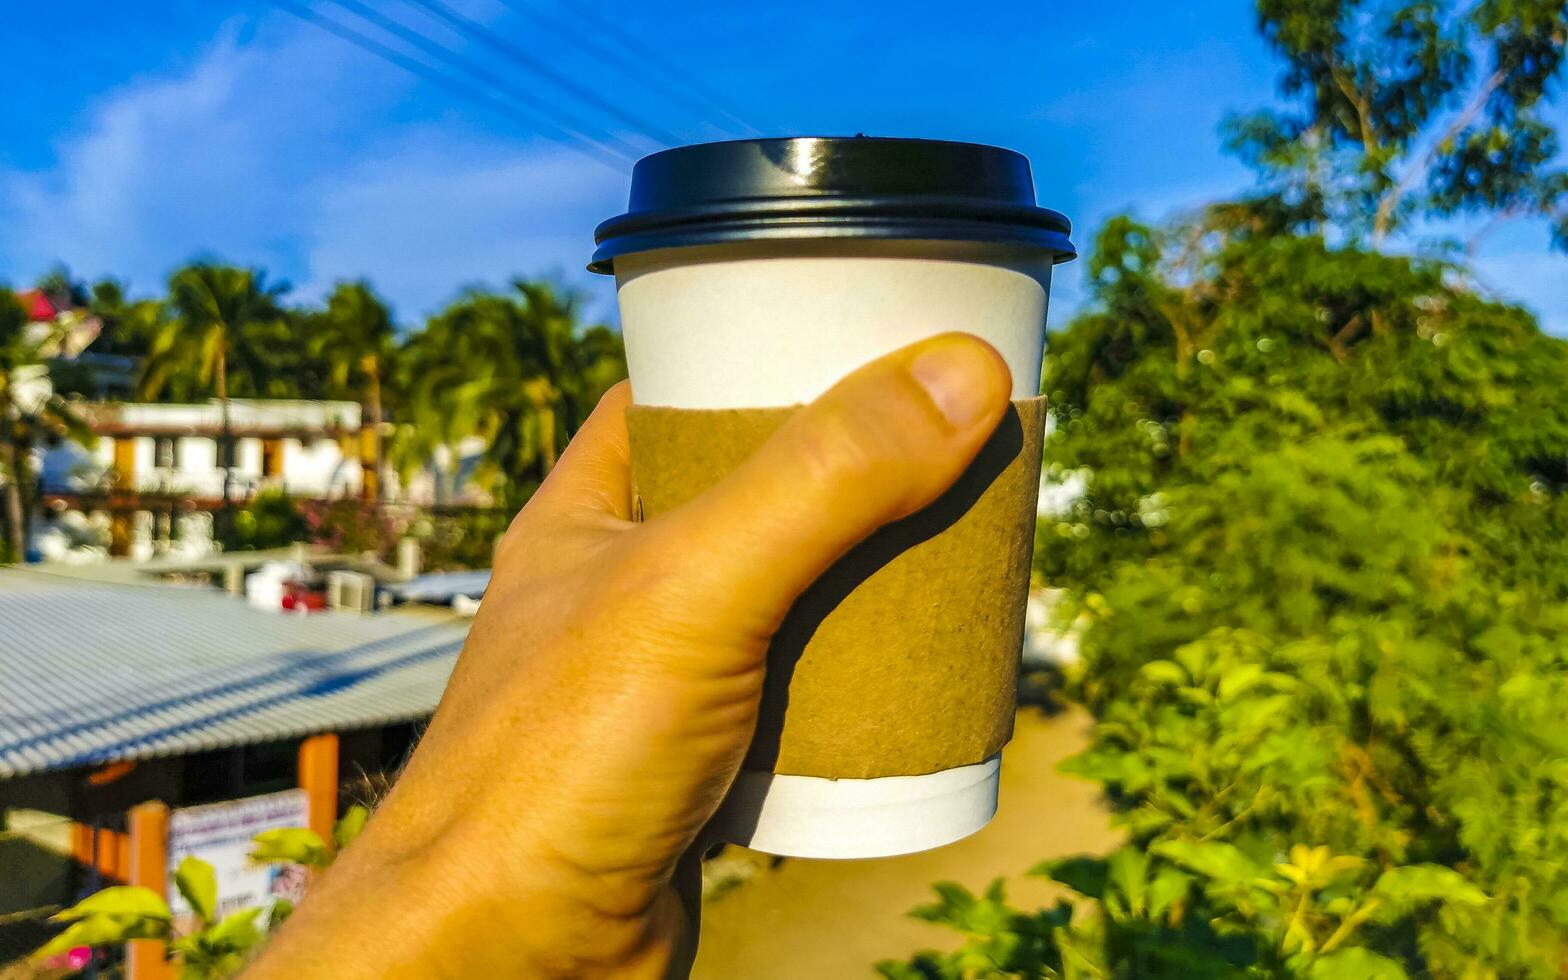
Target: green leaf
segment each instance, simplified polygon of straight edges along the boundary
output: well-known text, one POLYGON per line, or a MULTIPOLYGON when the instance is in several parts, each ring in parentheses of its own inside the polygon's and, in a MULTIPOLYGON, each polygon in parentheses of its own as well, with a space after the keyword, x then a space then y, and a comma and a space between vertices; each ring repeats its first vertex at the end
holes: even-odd
POLYGON ((215 871, 211 865, 193 855, 186 855, 175 870, 174 881, 178 891, 203 923, 210 923, 216 915, 217 901, 217 884, 215 871))
POLYGON ((1104 859, 1087 856, 1076 856, 1063 859, 1047 860, 1030 870, 1029 874, 1052 878, 1079 893, 1091 898, 1101 898, 1104 894, 1108 873, 1108 865, 1104 859))
POLYGON ((1131 757, 1125 753, 1113 750, 1089 750, 1067 758, 1057 764, 1057 770, 1065 774, 1101 782, 1118 782, 1126 778, 1131 757))
POLYGON ((1221 842, 1205 842, 1175 840, 1158 842, 1151 847, 1150 851, 1211 879, 1234 884, 1250 883, 1260 876, 1261 870, 1245 853, 1235 846, 1221 842))
POLYGON ((335 824, 333 830, 334 841, 339 852, 355 840, 363 830, 368 820, 370 812, 365 806, 355 805, 348 808, 342 817, 335 824))
POLYGON ((1337 950, 1312 960, 1306 975, 1313 980, 1408 980, 1408 974, 1397 961, 1364 948, 1354 947, 1337 950))
POLYGON ((168 922, 136 915, 123 915, 93 914, 76 921, 32 954, 35 959, 44 959, 84 946, 94 947, 119 944, 135 939, 163 939, 169 936, 168 922))
POLYGON ((53 921, 71 921, 95 914, 141 917, 166 922, 170 920, 170 911, 165 900, 150 889, 139 886, 113 886, 100 891, 51 917, 53 921))
POLYGON ((1183 667, 1173 661, 1165 660, 1155 660, 1144 665, 1139 672, 1141 678, 1153 684, 1184 685, 1189 681, 1187 672, 1183 667))
POLYGON ((295 903, 287 899, 278 899, 273 902, 268 915, 267 925, 268 931, 274 931, 283 925, 295 910, 295 903))
POLYGON ((317 869, 324 868, 331 863, 332 853, 319 835, 306 828, 281 828, 261 832, 253 838, 252 860, 263 863, 294 863, 317 869))
POLYGON ((1192 881, 1190 876, 1175 868, 1167 867, 1157 873, 1147 890, 1148 915, 1152 918, 1158 918, 1177 901, 1187 893, 1192 881))
POLYGON ((215 947, 221 947, 227 951, 246 952, 258 945, 262 940, 264 935, 255 922, 264 910, 257 907, 241 909, 229 914, 205 932, 205 940, 215 947))
POLYGON ((1264 667, 1259 663, 1243 663, 1224 672, 1218 687, 1218 696, 1221 701, 1230 701, 1257 685, 1264 676, 1264 667))
POLYGON ((1481 905, 1489 900, 1486 894, 1462 875, 1449 868, 1433 864, 1420 864, 1389 869, 1379 877, 1373 889, 1376 894, 1396 902, 1415 903, 1438 901, 1468 905, 1481 905))
POLYGON ((915 964, 891 960, 885 960, 877 963, 875 968, 885 980, 931 980, 933 975, 921 970, 915 964))
POLYGON ((1135 914, 1143 912, 1144 907, 1146 877, 1149 861, 1147 853, 1135 846, 1124 846, 1113 853, 1108 860, 1108 887, 1112 886, 1123 897, 1128 911, 1135 914))

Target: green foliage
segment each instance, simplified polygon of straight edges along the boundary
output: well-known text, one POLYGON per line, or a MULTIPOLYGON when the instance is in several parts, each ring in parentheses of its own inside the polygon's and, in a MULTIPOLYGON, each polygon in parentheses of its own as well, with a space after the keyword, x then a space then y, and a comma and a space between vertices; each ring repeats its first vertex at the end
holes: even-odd
POLYGON ((317 870, 328 868, 341 849, 348 846, 363 830, 369 819, 369 809, 356 805, 348 808, 334 825, 331 845, 313 831, 305 828, 283 828, 264 831, 254 837, 251 859, 260 863, 282 863, 297 864, 317 870))
POLYGON ((326 368, 329 396, 359 400, 368 398, 377 402, 378 411, 383 372, 395 349, 396 329, 389 307, 366 281, 338 282, 328 297, 324 310, 307 315, 312 353, 321 358, 326 368))
MULTIPOLYGON (((1190 228, 1166 232, 1118 218, 1099 236, 1090 272, 1099 305, 1052 339, 1044 384, 1059 421, 1047 445, 1048 476, 1084 480, 1084 494, 1040 525, 1036 562, 1042 578, 1067 590, 1063 621, 1080 623, 1083 662, 1070 690, 1098 716, 1090 748, 1063 767, 1102 784, 1130 843, 1108 859, 1080 858, 1038 868, 1090 899, 1050 937, 1070 976, 1080 962, 1090 976, 1319 976, 1556 977, 1568 953, 1568 734, 1559 717, 1568 682, 1562 642, 1568 619, 1568 343, 1542 334, 1526 313, 1469 294, 1444 266, 1331 246, 1316 238, 1245 233, 1206 239, 1195 256, 1181 249, 1190 228)), ((992 909, 1037 936, 1044 914, 992 909)))
POLYGON ((348 846, 361 834, 368 822, 370 811, 364 806, 355 805, 348 808, 343 815, 335 824, 333 830, 333 842, 336 850, 340 851, 348 846))
MULTIPOLYGON (((515 516, 513 508, 474 508, 441 508, 412 522, 407 532, 421 542, 425 569, 432 571, 483 568, 491 566, 496 544, 515 516)), ((511 494, 525 497, 530 495, 538 484, 526 482, 513 487, 511 494)))
POLYGON ((1285 65, 1280 87, 1285 107, 1233 117, 1224 126, 1229 147, 1271 181, 1265 193, 1248 204, 1292 227, 1320 229, 1326 221, 1352 237, 1369 231, 1374 242, 1420 215, 1488 214, 1502 217, 1539 216, 1555 224, 1554 245, 1568 251, 1568 170, 1560 166, 1558 137, 1547 121, 1568 42, 1568 6, 1560 0, 1486 0, 1460 7, 1433 0, 1314 0, 1257 0, 1258 23, 1265 38, 1285 65))
POLYGON ((38 959, 50 958, 78 947, 116 944, 135 939, 167 939, 170 933, 170 912, 164 900, 149 889, 135 886, 115 886, 103 890, 52 916, 52 921, 68 923, 67 927, 32 955, 38 959))
POLYGON ((317 833, 306 828, 283 828, 264 831, 255 836, 251 856, 252 860, 263 863, 293 863, 312 868, 322 868, 331 863, 333 852, 317 833))
POLYGON ((65 397, 38 383, 44 375, 44 362, 52 345, 60 339, 58 330, 29 324, 27 314, 9 287, 0 282, 0 496, 3 500, 3 538, 0 542, 0 561, 22 559, 23 544, 27 539, 34 481, 29 459, 32 449, 49 439, 67 435, 90 447, 95 438, 65 397))
POLYGON ((211 865, 188 854, 176 869, 174 875, 174 882, 180 894, 191 908, 196 917, 203 921, 211 921, 216 915, 218 900, 216 874, 211 865))
POLYGON ((620 336, 605 326, 580 327, 577 298, 545 284, 516 280, 510 293, 469 292, 410 337, 398 359, 397 381, 401 424, 393 453, 406 466, 425 463, 435 450, 474 435, 485 441, 484 462, 480 475, 500 501, 514 509, 526 499, 525 490, 541 480, 604 391, 627 375, 620 336))
POLYGON ((389 561, 395 553, 396 543, 403 533, 407 519, 397 519, 385 509, 371 502, 358 499, 325 500, 300 500, 295 503, 305 522, 305 540, 335 553, 370 554, 389 561))
POLYGON ((911 916, 954 927, 970 938, 964 947, 953 953, 921 952, 909 964, 890 961, 877 964, 879 972, 889 980, 916 980, 945 977, 1063 977, 1061 955, 1053 934, 1070 920, 1072 910, 1066 903, 1034 915, 1023 915, 1006 905, 1002 882, 996 881, 979 897, 953 882, 936 885, 939 901, 913 909, 911 916))
MULTIPOLYGON (((211 864, 187 854, 173 873, 174 886, 191 909, 197 928, 181 935, 174 934, 171 912, 163 898, 144 886, 113 886, 100 891, 51 918, 68 926, 31 956, 41 961, 83 946, 112 946, 139 939, 155 939, 167 943, 169 954, 178 964, 180 980, 216 980, 236 976, 259 950, 270 932, 278 929, 294 910, 293 902, 278 898, 266 907, 241 908, 220 918, 216 874, 211 864)), ((364 806, 353 806, 334 824, 332 847, 307 828, 288 828, 265 831, 255 837, 251 859, 259 863, 291 863, 322 871, 363 831, 370 814, 364 806)))
POLYGON ((282 490, 266 489, 257 493, 247 505, 234 513, 231 537, 227 550, 240 551, 273 549, 308 540, 310 527, 304 512, 297 503, 282 490))
POLYGON ((289 325, 280 301, 288 286, 268 283, 261 271, 209 263, 198 263, 178 270, 170 277, 161 320, 144 366, 140 385, 142 397, 170 396, 180 401, 237 396, 259 396, 284 393, 290 387, 274 388, 271 382, 281 371, 278 356, 291 350, 289 325))
POLYGON ((203 980, 236 976, 260 947, 266 934, 256 922, 265 910, 260 908, 246 908, 234 912, 209 926, 173 940, 170 944, 171 953, 180 961, 180 980, 203 980))

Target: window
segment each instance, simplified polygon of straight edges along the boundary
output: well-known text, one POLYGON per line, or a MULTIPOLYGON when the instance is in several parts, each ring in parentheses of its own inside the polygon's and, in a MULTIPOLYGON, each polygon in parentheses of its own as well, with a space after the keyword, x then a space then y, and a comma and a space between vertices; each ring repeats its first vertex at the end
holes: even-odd
POLYGON ((179 468, 179 440, 174 437, 157 437, 154 442, 154 465, 159 468, 172 469, 179 468))

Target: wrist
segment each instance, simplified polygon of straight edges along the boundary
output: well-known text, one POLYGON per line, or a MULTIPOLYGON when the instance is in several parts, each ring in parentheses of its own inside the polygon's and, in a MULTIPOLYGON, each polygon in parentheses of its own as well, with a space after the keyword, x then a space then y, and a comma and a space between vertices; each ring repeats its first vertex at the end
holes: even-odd
POLYGON ((314 886, 299 910, 247 976, 251 980, 269 980, 274 962, 290 977, 327 976, 346 978, 423 977, 435 975, 558 977, 664 977, 682 938, 685 920, 671 894, 623 907, 592 876, 522 839, 507 837, 509 853, 495 853, 493 839, 471 841, 460 823, 430 841, 410 846, 409 838, 386 823, 365 833, 314 886))
POLYGON ((541 836, 522 829, 499 840, 481 827, 470 839, 467 826, 458 825, 414 858, 415 878, 448 875, 450 890, 430 906, 444 915, 430 939, 440 950, 466 950, 473 958, 458 966, 457 975, 520 975, 546 977, 663 977, 684 933, 685 919, 668 889, 627 888, 616 885, 612 876, 595 874, 562 857, 541 836))

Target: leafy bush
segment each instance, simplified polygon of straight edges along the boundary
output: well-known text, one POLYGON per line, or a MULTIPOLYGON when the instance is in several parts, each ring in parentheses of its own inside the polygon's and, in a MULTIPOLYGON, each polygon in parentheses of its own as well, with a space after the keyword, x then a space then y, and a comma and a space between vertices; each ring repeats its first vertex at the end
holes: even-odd
MULTIPOLYGON (((422 516, 412 521, 408 533, 420 541, 423 552, 425 569, 437 571, 491 567, 496 542, 506 530, 515 514, 510 508, 445 508, 422 516)), ((526 497, 531 495, 534 485, 524 486, 520 483, 516 492, 526 497)))
POLYGON ((372 555, 384 561, 393 560, 404 521, 394 518, 388 509, 364 500, 344 499, 327 501, 312 500, 299 503, 309 542, 321 546, 334 553, 372 555))
MULTIPOLYGON (((78 948, 116 946, 132 940, 153 939, 167 943, 169 956, 179 963, 181 980, 219 980, 237 975, 262 946, 269 932, 282 925, 294 908, 287 899, 276 899, 266 906, 239 909, 219 918, 216 872, 210 864, 188 854, 174 871, 174 885, 193 913, 197 928, 177 935, 170 908, 162 896, 142 886, 114 886, 101 890, 51 918, 66 925, 65 929, 33 954, 34 961, 51 959, 78 948)), ((297 864, 316 870, 324 869, 359 835, 368 820, 369 810, 355 805, 335 823, 330 845, 308 828, 287 828, 265 831, 254 837, 251 859, 259 863, 297 864)))
POLYGON ((309 529, 305 515, 295 501, 280 489, 261 490, 245 507, 234 511, 231 532, 225 546, 228 551, 264 550, 282 547, 307 540, 309 529))
POLYGON ((1467 293, 1446 268, 1293 237, 1228 237, 1186 283, 1167 272, 1161 233, 1121 219, 1102 232, 1091 269, 1100 305, 1053 339, 1045 384, 1059 421, 1046 449, 1053 473, 1087 476, 1085 494, 1039 527, 1037 562, 1044 579, 1069 591, 1063 615, 1082 620, 1083 665, 1070 690, 1098 716, 1091 746, 1065 768, 1102 784, 1130 843, 1111 857, 1051 863, 1038 869, 1088 897, 1064 923, 1062 907, 1029 913, 1005 907, 998 892, 921 911, 973 935, 962 951, 883 966, 887 976, 1063 976, 1558 977, 1568 965, 1568 732, 1560 710, 1568 694, 1568 402, 1568 342, 1541 334, 1527 313, 1467 293))

